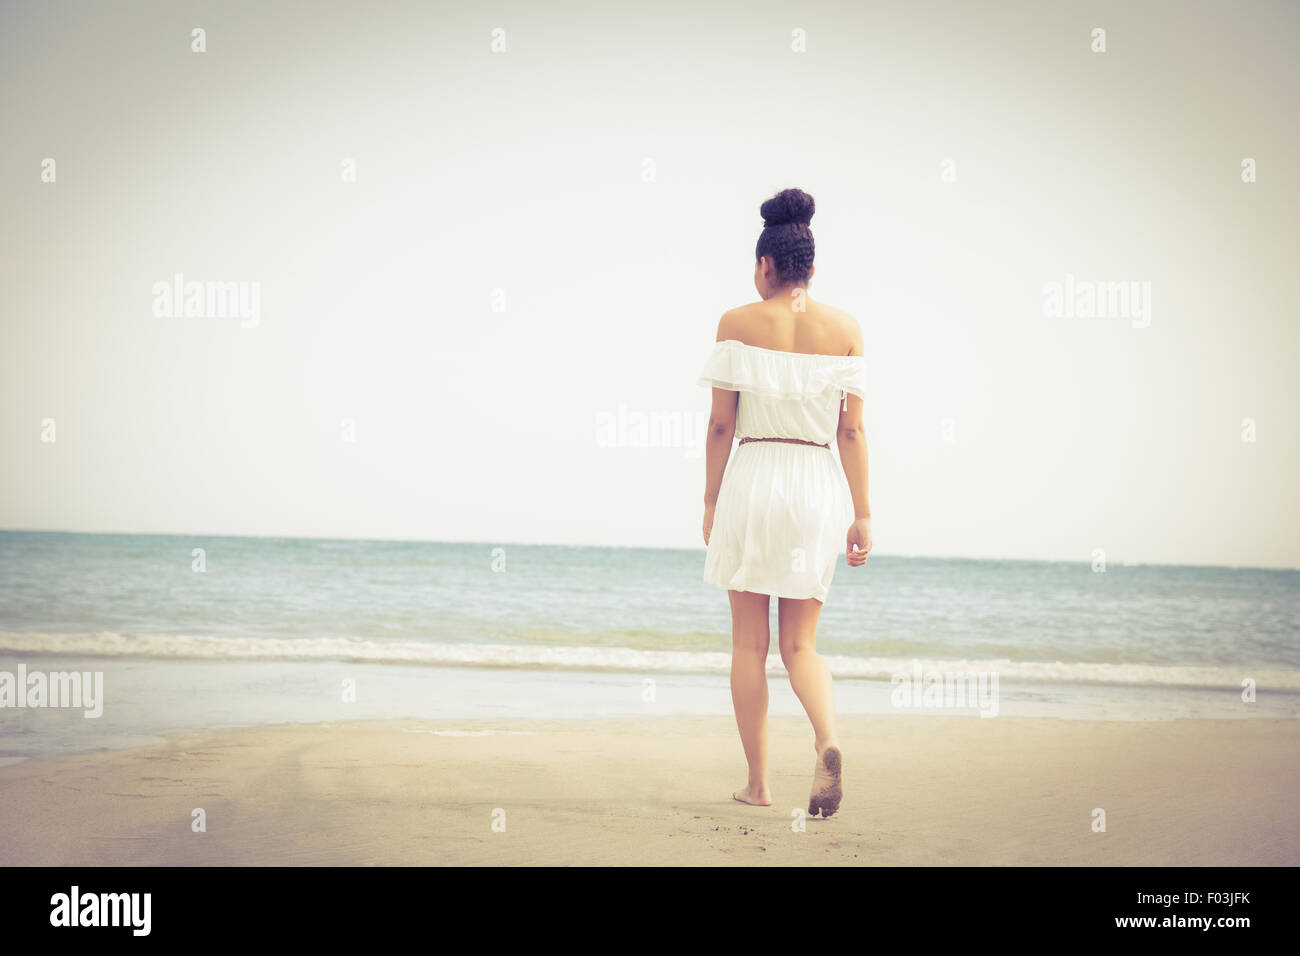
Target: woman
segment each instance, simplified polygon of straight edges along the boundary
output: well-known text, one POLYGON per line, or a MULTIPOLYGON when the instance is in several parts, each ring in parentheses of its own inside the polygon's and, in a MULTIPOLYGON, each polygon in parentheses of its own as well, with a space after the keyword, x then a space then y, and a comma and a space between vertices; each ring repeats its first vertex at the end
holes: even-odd
POLYGON ((703 536, 707 547, 704 580, 728 590, 733 624, 731 686, 735 715, 749 769, 747 786, 732 796, 742 803, 769 807, 766 724, 770 597, 778 597, 779 648, 793 688, 812 723, 817 756, 808 813, 830 817, 841 805, 842 754, 836 737, 830 671, 816 651, 816 625, 837 563, 840 536, 847 526, 846 556, 851 568, 863 565, 872 546, 867 488, 867 454, 861 416, 866 382, 861 330, 851 315, 809 299, 806 288, 813 274, 814 243, 809 224, 814 211, 813 198, 799 189, 787 189, 761 204, 764 227, 757 243, 754 281, 761 300, 726 312, 718 325, 717 342, 698 381, 714 388, 707 444, 703 536), (734 435, 741 436, 735 459, 729 462, 734 435), (828 447, 835 437, 840 464, 828 447))

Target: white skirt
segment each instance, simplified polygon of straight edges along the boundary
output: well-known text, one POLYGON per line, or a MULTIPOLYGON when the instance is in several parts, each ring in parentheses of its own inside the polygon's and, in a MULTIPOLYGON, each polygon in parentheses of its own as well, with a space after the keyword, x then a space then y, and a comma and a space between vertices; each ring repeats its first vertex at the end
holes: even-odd
POLYGON ((722 588, 797 599, 813 598, 824 602, 853 517, 852 501, 841 465, 829 448, 780 442, 748 442, 735 448, 728 462, 719 493, 705 561, 704 580, 722 588))

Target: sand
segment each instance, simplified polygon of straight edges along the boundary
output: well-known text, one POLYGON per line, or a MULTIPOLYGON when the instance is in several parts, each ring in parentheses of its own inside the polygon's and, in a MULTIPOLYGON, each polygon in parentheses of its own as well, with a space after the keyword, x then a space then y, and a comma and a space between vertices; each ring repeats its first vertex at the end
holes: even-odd
POLYGON ((732 802, 730 792, 744 784, 744 758, 731 719, 714 717, 562 721, 368 721, 183 733, 148 747, 32 760, 0 769, 0 865, 508 865, 515 864, 1004 865, 1297 865, 1300 858, 1300 720, 1129 722, 887 715, 841 718, 846 800, 835 817, 807 819, 799 830, 796 811, 805 808, 814 760, 809 729, 802 718, 771 719, 773 808, 752 808, 732 802), (193 809, 205 810, 206 832, 192 831, 193 809), (1106 831, 1093 832, 1094 808, 1104 808, 1106 831))

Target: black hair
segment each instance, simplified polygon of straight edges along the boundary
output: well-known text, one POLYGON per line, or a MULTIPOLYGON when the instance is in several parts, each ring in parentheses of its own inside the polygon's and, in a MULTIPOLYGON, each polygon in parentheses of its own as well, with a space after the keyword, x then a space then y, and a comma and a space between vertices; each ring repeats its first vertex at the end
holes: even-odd
POLYGON ((808 281, 814 258, 814 239, 809 224, 815 210, 813 197, 800 189, 792 188, 783 190, 761 204, 760 213, 764 221, 764 227, 757 242, 755 255, 756 261, 767 255, 773 260, 779 282, 783 285, 802 285, 808 281))

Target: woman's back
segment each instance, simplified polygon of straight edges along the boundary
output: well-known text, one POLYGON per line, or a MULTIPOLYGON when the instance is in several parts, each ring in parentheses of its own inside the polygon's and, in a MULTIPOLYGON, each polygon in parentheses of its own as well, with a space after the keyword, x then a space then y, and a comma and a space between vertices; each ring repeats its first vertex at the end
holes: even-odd
POLYGON ((788 352, 834 355, 862 354, 860 328, 850 315, 836 308, 808 299, 805 294, 801 299, 776 297, 747 304, 725 313, 720 324, 719 339, 732 338, 753 346, 788 352))

